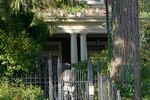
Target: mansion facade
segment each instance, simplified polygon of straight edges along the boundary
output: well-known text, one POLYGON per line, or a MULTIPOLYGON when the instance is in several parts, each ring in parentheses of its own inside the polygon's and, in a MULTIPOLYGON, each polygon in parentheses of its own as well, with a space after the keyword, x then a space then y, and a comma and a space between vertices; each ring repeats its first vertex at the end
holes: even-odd
MULTIPOLYGON (((67 20, 57 26, 60 28, 50 37, 49 38, 46 48, 44 50, 43 54, 46 55, 51 55, 52 61, 56 62, 55 61, 59 56, 59 58, 63 64, 67 62, 73 64, 77 63, 80 61, 82 61, 87 60, 90 55, 90 53, 93 53, 101 50, 106 48, 107 44, 107 38, 106 19, 106 10, 104 0, 86 0, 86 1, 90 6, 91 7, 86 10, 81 12, 78 12, 74 15, 68 15, 67 20)), ((51 21, 47 20, 48 23, 51 23, 49 22, 51 21)))

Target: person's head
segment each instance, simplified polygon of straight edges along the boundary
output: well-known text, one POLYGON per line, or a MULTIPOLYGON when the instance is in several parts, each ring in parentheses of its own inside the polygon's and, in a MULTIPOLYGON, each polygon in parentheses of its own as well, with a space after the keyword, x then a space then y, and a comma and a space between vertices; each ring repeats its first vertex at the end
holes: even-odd
POLYGON ((65 70, 66 69, 71 69, 71 65, 68 63, 64 63, 65 70))

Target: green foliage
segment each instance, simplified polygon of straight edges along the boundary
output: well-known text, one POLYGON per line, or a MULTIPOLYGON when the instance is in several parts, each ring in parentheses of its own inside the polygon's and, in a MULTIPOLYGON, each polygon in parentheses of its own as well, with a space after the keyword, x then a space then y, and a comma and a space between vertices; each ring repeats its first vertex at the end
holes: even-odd
MULTIPOLYGON (((32 71, 32 70, 36 68, 37 62, 39 61, 40 57, 40 52, 42 48, 43 43, 46 41, 49 35, 49 31, 47 23, 40 17, 36 16, 33 12, 24 8, 24 6, 20 5, 20 9, 18 13, 15 12, 10 9, 9 5, 8 4, 8 8, 10 12, 7 12, 7 17, 5 14, 6 12, 1 14, 3 16, 0 16, 0 26, 1 24, 0 31, 0 70, 1 75, 5 75, 12 74, 15 72, 21 71, 26 72, 30 70, 31 73, 32 71)), ((5 9, 1 9, 1 11, 5 11, 5 9)), ((1 3, 3 4, 5 2, 0 2, 1 3)))
POLYGON ((29 37, 33 39, 35 41, 37 42, 35 43, 41 44, 45 43, 48 38, 49 34, 50 29, 49 31, 48 26, 48 25, 46 22, 45 23, 43 18, 40 18, 36 16, 34 16, 33 21, 29 27, 27 29, 28 34, 29 32, 29 37))
POLYGON ((43 92, 40 87, 30 85, 26 86, 25 85, 21 83, 15 84, 9 82, 8 79, 5 78, 1 78, 0 85, 0 100, 44 100, 44 96, 43 92))
POLYGON ((142 17, 146 17, 150 16, 150 7, 149 9, 150 5, 150 0, 139 0, 139 3, 140 7, 139 5, 140 9, 140 16, 142 17))
POLYGON ((97 73, 97 65, 99 62, 101 69, 101 74, 105 74, 106 75, 108 71, 108 68, 110 63, 108 57, 108 50, 102 50, 104 51, 100 51, 95 53, 91 53, 90 56, 91 61, 93 62, 94 72, 97 73))
POLYGON ((114 85, 116 88, 120 90, 121 96, 123 100, 131 100, 132 96, 133 98, 134 92, 134 82, 135 78, 133 72, 133 70, 132 69, 124 68, 121 76, 121 80, 119 82, 115 82, 114 85))
MULTIPOLYGON (((97 67, 99 66, 97 66, 99 62, 100 66, 101 74, 103 75, 107 75, 108 73, 108 67, 110 63, 109 61, 108 54, 108 50, 104 50, 102 51, 101 51, 94 53, 95 52, 91 53, 90 54, 89 58, 91 59, 93 67, 93 73, 94 71, 93 75, 94 73, 94 78, 97 77, 97 67)), ((86 76, 87 74, 87 68, 88 70, 87 65, 88 61, 86 60, 81 62, 80 62, 74 65, 75 68, 82 70, 85 74, 86 76)), ((94 84, 94 92, 95 96, 94 94, 94 100, 98 100, 98 84, 94 84)), ((103 84, 105 88, 106 88, 106 85, 103 84)))
POLYGON ((73 65, 73 67, 78 68, 76 69, 81 69, 81 70, 85 72, 83 73, 87 73, 87 61, 85 60, 86 61, 82 61, 78 63, 73 65))
MULTIPOLYGON (((101 71, 102 74, 107 74, 108 69, 107 71, 109 64, 108 55, 108 51, 106 50, 104 50, 96 53, 92 53, 90 54, 90 58, 92 62, 93 66, 94 75, 96 75, 97 71, 97 66, 99 62, 101 69, 101 71)), ((74 67, 82 70, 86 72, 87 72, 87 61, 81 61, 83 62, 79 62, 79 63, 74 65, 74 67)))
POLYGON ((141 45, 143 49, 145 49, 149 50, 150 48, 150 22, 143 22, 141 28, 142 31, 141 36, 141 45))
MULTIPOLYGON (((147 49, 142 49, 141 52, 141 79, 142 93, 142 97, 145 98, 150 98, 150 94, 149 96, 150 92, 150 76, 149 78, 150 72, 150 57, 149 59, 150 55, 150 51, 149 53, 150 49, 149 48, 149 52, 147 49)), ((145 99, 143 100, 147 100, 149 99, 145 99)))
POLYGON ((23 71, 27 72, 28 71, 32 72, 32 68, 33 69, 37 68, 35 67, 39 59, 40 50, 42 50, 42 47, 49 35, 49 33, 51 33, 55 31, 57 27, 55 26, 59 23, 64 19, 60 18, 59 13, 55 11, 59 8, 64 10, 64 8, 67 13, 72 13, 78 11, 87 6, 86 5, 85 3, 81 4, 79 4, 79 2, 75 0, 72 1, 74 2, 67 2, 67 0, 54 0, 50 1, 36 0, 1 0, 0 3, 0 32, 0 65, 1 73, 4 75, 12 74, 14 72, 23 71), (52 20, 55 20, 55 22, 50 22, 49 24, 51 25, 51 29, 49 30, 47 23, 48 22, 44 22, 45 19, 41 16, 44 12, 40 15, 40 10, 43 9, 45 10, 45 8, 49 8, 51 12, 55 12, 56 13, 52 13, 52 20))
POLYGON ((143 38, 142 36, 141 54, 140 53, 141 57, 141 70, 142 84, 142 96, 144 99, 145 100, 149 100, 145 98, 150 98, 150 79, 149 74, 150 76, 150 23, 147 23, 146 26, 144 24, 144 30, 142 34, 143 38))
POLYGON ((39 59, 38 56, 39 50, 40 52, 38 45, 36 45, 34 41, 27 37, 27 36, 24 32, 17 35, 12 33, 1 33, 0 36, 0 67, 1 73, 8 74, 13 73, 15 71, 20 71, 18 70, 27 71, 28 69, 32 70, 33 69, 35 65, 37 60, 39 59))
MULTIPOLYGON (((141 50, 140 54, 141 60, 141 78, 142 94, 142 99, 145 100, 149 100, 150 96, 149 93, 150 95, 150 79, 149 74, 150 76, 150 22, 147 20, 143 21, 142 19, 141 24, 141 50)), ((142 17, 149 17, 150 15, 150 10, 149 8, 150 4, 149 0, 140 0, 143 1, 142 4, 141 9, 142 7, 141 12, 142 13, 144 13, 142 17)))
MULTIPOLYGON (((14 12, 15 11, 17 14, 21 8, 20 4, 21 5, 24 6, 25 11, 30 10, 36 11, 37 14, 40 10, 45 10, 49 9, 54 10, 62 9, 66 12, 68 13, 66 14, 73 13, 83 10, 85 8, 89 7, 89 5, 88 5, 84 2, 83 2, 76 0, 70 0, 72 1, 64 0, 14 0, 10 1, 11 6, 10 6, 14 12)), ((6 0, 6 2, 10 2, 7 0, 6 0)), ((60 13, 56 13, 57 15, 60 13)), ((3 1, 5 0, 1 0, 3 1)))

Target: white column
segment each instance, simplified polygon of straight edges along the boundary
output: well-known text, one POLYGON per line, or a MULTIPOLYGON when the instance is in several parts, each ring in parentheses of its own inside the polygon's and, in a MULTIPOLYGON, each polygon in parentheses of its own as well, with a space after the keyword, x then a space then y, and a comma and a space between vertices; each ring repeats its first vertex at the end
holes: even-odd
POLYGON ((80 52, 81 56, 80 54, 81 60, 81 61, 86 60, 87 60, 87 47, 86 34, 80 34, 80 52))
POLYGON ((78 62, 78 57, 77 44, 77 34, 71 34, 71 63, 74 64, 78 62))

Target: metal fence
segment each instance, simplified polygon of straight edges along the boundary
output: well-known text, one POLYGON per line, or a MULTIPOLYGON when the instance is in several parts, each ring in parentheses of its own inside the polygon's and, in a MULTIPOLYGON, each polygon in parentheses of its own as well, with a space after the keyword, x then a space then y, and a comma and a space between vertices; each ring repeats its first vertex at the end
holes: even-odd
POLYGON ((87 69, 87 73, 84 72, 84 71, 71 67, 71 69, 67 69, 62 68, 65 66, 60 62, 59 58, 55 67, 58 67, 54 69, 56 70, 57 70, 55 74, 53 72, 54 70, 51 58, 50 57, 47 61, 46 59, 43 65, 41 69, 40 67, 39 70, 35 73, 31 75, 17 75, 9 78, 12 82, 16 82, 12 80, 18 78, 22 79, 25 84, 26 85, 30 84, 38 86, 40 86, 44 92, 44 96, 50 100, 121 100, 120 94, 119 90, 116 90, 113 85, 111 80, 110 77, 109 73, 106 75, 105 76, 101 75, 101 68, 99 63, 97 66, 97 73, 94 77, 93 72, 93 68, 92 63, 89 59, 87 69), (69 71, 65 73, 66 70, 68 70, 69 71))

